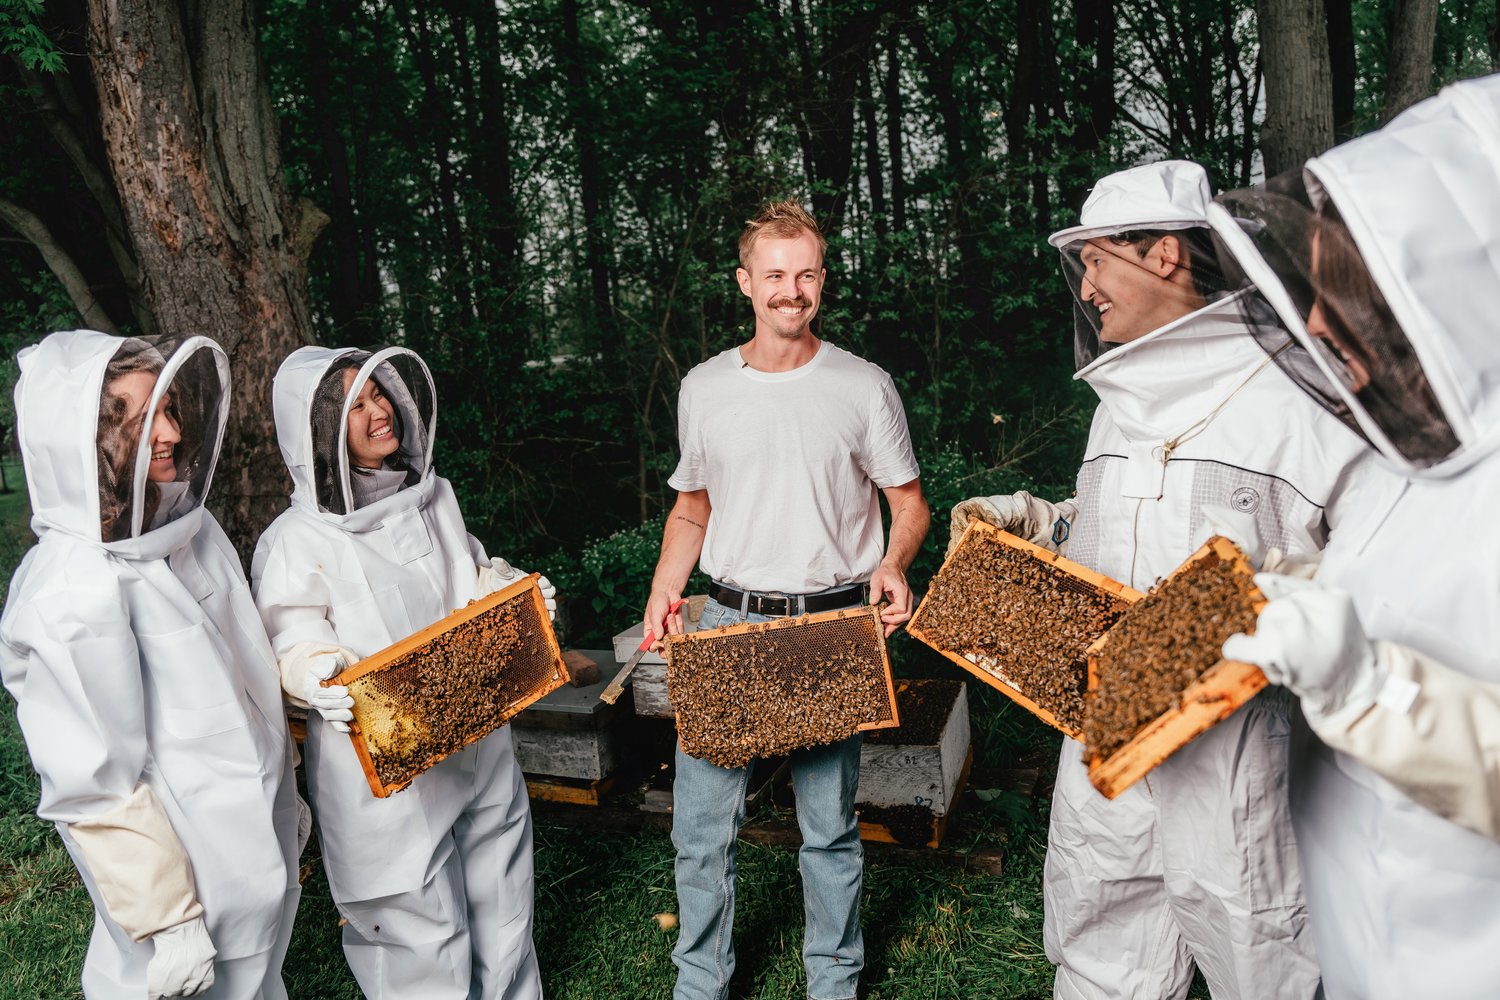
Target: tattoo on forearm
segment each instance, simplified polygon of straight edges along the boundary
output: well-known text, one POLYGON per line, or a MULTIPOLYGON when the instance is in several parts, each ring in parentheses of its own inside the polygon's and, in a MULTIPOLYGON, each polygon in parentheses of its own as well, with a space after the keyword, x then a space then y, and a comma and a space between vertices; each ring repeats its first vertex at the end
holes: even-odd
POLYGON ((706 530, 704 525, 683 515, 674 515, 672 519, 684 521, 702 530, 706 530))

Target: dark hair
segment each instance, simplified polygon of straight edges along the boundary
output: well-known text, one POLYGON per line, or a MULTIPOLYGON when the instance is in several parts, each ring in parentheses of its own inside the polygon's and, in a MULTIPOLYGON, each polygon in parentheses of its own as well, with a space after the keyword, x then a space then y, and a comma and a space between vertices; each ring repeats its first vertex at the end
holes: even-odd
POLYGON ((1217 266, 1218 257, 1210 230, 1203 226, 1184 229, 1141 229, 1129 230, 1104 237, 1112 244, 1118 246, 1132 246, 1140 259, 1144 259, 1151 249, 1162 237, 1169 236, 1176 238, 1182 250, 1182 256, 1179 265, 1187 269, 1195 291, 1204 298, 1225 290, 1225 281, 1217 266))
POLYGON ((1314 217, 1310 232, 1318 247, 1311 264, 1324 319, 1348 348, 1357 352, 1370 373, 1370 381, 1355 395, 1383 428, 1404 427, 1414 432, 1395 443, 1404 456, 1419 464, 1429 464, 1450 455, 1459 445, 1405 333, 1367 267, 1344 220, 1331 200, 1326 200, 1314 217))
MULTIPOLYGON (((313 456, 313 483, 318 504, 337 516, 347 514, 339 472, 338 440, 347 394, 344 384, 344 372, 358 371, 372 355, 366 351, 355 351, 338 358, 330 365, 315 390, 310 409, 313 456)), ((398 451, 385 460, 388 467, 407 471, 409 486, 414 473, 398 451)), ((404 440, 401 407, 392 407, 392 429, 398 440, 404 440)), ((370 471, 350 464, 351 471, 358 475, 368 475, 370 471)))
MULTIPOLYGON (((127 537, 132 519, 134 473, 141 434, 151 423, 154 414, 147 413, 144 420, 139 422, 127 421, 127 401, 109 390, 120 377, 135 372, 157 374, 163 369, 163 359, 154 349, 147 348, 118 354, 107 365, 102 385, 98 417, 97 444, 98 487, 101 541, 112 542, 127 537)), ((160 500, 160 488, 148 479, 145 484, 142 523, 149 526, 160 500)), ((168 401, 169 413, 177 420, 175 410, 168 401)))

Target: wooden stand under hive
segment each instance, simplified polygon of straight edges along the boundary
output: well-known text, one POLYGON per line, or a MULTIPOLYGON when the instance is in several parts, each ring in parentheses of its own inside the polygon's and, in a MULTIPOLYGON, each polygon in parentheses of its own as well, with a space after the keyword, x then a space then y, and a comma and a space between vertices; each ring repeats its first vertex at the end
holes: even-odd
POLYGON ((1088 648, 1144 594, 1045 549, 978 520, 970 523, 954 552, 947 558, 907 627, 908 632, 1070 737, 1082 739, 1088 648))
POLYGON ((858 731, 894 727, 899 723, 882 622, 875 607, 866 606, 763 622, 745 623, 667 637, 668 683, 683 751, 724 767, 740 767, 755 759, 844 739, 858 731))
POLYGON ((862 743, 857 806, 861 839, 912 846, 939 847, 950 817, 967 782, 972 759, 966 683, 944 679, 906 680, 896 681, 896 695, 902 726, 870 733, 862 743))
POLYGON ((1265 600, 1253 583, 1253 566, 1231 542, 1216 535, 1090 647, 1085 741, 1091 781, 1106 797, 1113 798, 1183 746, 1238 709, 1268 684, 1259 667, 1221 658, 1222 643, 1235 632, 1251 632, 1265 600))
POLYGON ((419 773, 499 728, 528 705, 565 683, 568 677, 534 574, 456 612, 405 639, 349 667, 326 683, 347 685, 354 700, 351 737, 373 793, 381 798, 405 788, 419 773))

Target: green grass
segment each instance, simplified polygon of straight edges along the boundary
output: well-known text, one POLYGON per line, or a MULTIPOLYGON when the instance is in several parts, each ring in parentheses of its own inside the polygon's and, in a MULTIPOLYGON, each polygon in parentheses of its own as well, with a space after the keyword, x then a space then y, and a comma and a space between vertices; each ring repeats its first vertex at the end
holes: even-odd
MULTIPOLYGON (((940 865, 915 867, 871 862, 867 867, 863 911, 867 959, 864 983, 869 1000, 931 1000, 960 997, 1026 1000, 1051 996, 1052 971, 1041 949, 1041 871, 1046 820, 1023 796, 1008 793, 974 808, 980 821, 969 823, 971 841, 993 840, 986 830, 1009 829, 1005 875, 987 877, 940 865)), ((668 997, 675 973, 669 958, 677 932, 659 930, 653 915, 675 910, 671 843, 663 832, 595 834, 544 822, 536 830, 536 939, 547 995, 556 1000, 668 997)), ((33 816, 39 789, 7 694, 0 702, 0 998, 75 997, 92 919, 90 901, 54 831, 33 816)), ((782 848, 740 845, 736 936, 738 965, 731 996, 740 999, 802 998, 805 989, 801 964, 802 903, 795 853, 782 848)), ((293 998, 356 998, 360 995, 342 960, 337 914, 320 870, 307 879, 284 975, 293 998)), ((990 767, 1011 767, 1027 751, 1056 749, 1055 738, 991 690, 971 691, 976 751, 990 767)), ((4 586, 30 539, 19 469, 7 463, 6 476, 18 492, 0 495, 0 586, 4 586)))

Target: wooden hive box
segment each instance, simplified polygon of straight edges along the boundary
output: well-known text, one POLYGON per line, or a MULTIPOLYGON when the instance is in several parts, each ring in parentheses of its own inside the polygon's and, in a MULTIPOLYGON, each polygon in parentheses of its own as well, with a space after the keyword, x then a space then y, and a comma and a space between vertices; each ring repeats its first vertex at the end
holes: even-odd
POLYGON ((972 758, 966 684, 962 681, 943 679, 897 680, 896 695, 902 726, 868 733, 862 746, 857 804, 862 839, 938 847, 946 831, 947 820, 965 786, 972 758))
POLYGON ((1181 691, 1170 706, 1142 725, 1126 743, 1103 755, 1089 742, 1089 774, 1094 786, 1112 799, 1171 755, 1241 707, 1266 686, 1266 678, 1257 666, 1223 659, 1218 650, 1226 638, 1239 631, 1253 632, 1255 618, 1267 602, 1253 584, 1254 569, 1244 555, 1226 538, 1214 536, 1089 649, 1088 722, 1090 737, 1102 714, 1100 700, 1110 693, 1102 690, 1108 660, 1128 641, 1143 651, 1128 662, 1139 663, 1138 655, 1149 655, 1152 637, 1164 634, 1146 623, 1160 619, 1178 624, 1172 631, 1172 641, 1180 641, 1184 635, 1203 636, 1204 662, 1211 665, 1181 691), (1211 616, 1196 616, 1197 625, 1189 629, 1194 607, 1201 607, 1203 581, 1216 575, 1237 585, 1244 606, 1237 611, 1238 619, 1226 613, 1223 621, 1214 622, 1211 616))
POLYGON ((1087 648, 1132 604, 1145 596, 1121 583, 977 519, 970 523, 954 552, 945 561, 906 628, 909 633, 1034 714, 1046 724, 1077 740, 1082 738, 1083 698, 1087 680, 1087 648))
MULTIPOLYGON (((634 710, 636 715, 654 718, 675 719, 667 687, 667 673, 666 660, 662 652, 650 650, 644 653, 628 684, 634 692, 634 710)), ((637 651, 644 637, 644 624, 639 621, 613 637, 614 655, 617 663, 623 664, 637 651)), ((684 624, 690 631, 695 629, 708 595, 694 595, 686 599, 684 606, 684 624)))
POLYGON ((607 666, 613 662, 612 652, 605 650, 578 650, 601 667, 601 679, 584 686, 563 685, 530 705, 512 719, 511 728, 517 760, 526 776, 531 797, 595 805, 608 790, 624 756, 622 724, 629 716, 624 704, 605 704, 598 695, 608 685, 607 666))
POLYGON ((350 666, 325 683, 347 685, 354 702, 350 736, 374 796, 385 797, 406 787, 418 774, 497 729, 530 704, 564 684, 568 675, 534 574, 453 613, 381 651, 350 666))
POLYGON ((667 637, 668 683, 676 711, 679 740, 685 753, 728 767, 741 766, 754 759, 846 738, 856 732, 900 725, 879 608, 862 606, 763 622, 749 622, 667 637))

